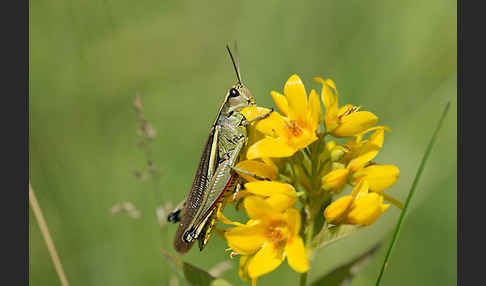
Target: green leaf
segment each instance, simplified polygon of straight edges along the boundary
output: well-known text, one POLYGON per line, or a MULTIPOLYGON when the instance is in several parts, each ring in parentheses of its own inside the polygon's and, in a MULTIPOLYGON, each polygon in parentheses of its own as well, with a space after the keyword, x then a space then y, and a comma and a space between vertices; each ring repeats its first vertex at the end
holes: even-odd
POLYGON ((421 162, 414 180, 412 184, 411 189, 408 196, 404 207, 399 218, 397 225, 388 249, 386 255, 375 284, 377 286, 380 284, 384 271, 388 264, 389 259, 392 251, 395 245, 401 230, 405 216, 407 212, 410 202, 415 192, 422 173, 424 169, 426 163, 431 152, 448 111, 450 106, 450 102, 448 102, 445 108, 434 132, 430 140, 421 162))
POLYGON ((231 284, 225 280, 220 278, 216 278, 211 275, 207 272, 191 264, 186 262, 177 256, 171 254, 164 249, 161 248, 160 250, 163 255, 167 258, 171 265, 175 267, 176 272, 179 276, 187 281, 189 285, 196 286, 231 286, 231 284))
POLYGON ((354 259, 350 262, 344 265, 338 267, 322 277, 313 282, 310 286, 337 286, 348 285, 351 281, 364 267, 370 260, 375 253, 377 249, 382 245, 379 243, 358 257, 354 259))
POLYGON ((362 228, 361 226, 343 224, 341 225, 325 226, 320 233, 315 236, 312 242, 312 248, 321 248, 327 246, 332 243, 347 236, 348 235, 362 228))

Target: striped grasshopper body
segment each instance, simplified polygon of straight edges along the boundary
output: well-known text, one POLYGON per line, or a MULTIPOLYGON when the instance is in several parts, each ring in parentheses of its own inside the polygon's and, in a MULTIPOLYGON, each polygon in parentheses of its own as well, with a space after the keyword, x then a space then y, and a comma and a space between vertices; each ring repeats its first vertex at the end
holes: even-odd
MULTIPOLYGON (((240 185, 238 176, 233 169, 239 158, 240 152, 244 147, 247 141, 246 127, 250 123, 240 112, 243 108, 255 105, 255 101, 250 91, 242 84, 238 68, 228 47, 227 47, 237 74, 238 82, 227 91, 224 101, 212 126, 196 171, 192 186, 181 210, 175 210, 168 217, 169 221, 178 222, 178 214, 182 211, 177 231, 174 240, 174 247, 180 253, 186 253, 197 239, 201 251, 204 247, 210 236, 216 222, 216 213, 224 208, 223 201, 227 196, 238 191, 240 185)), ((262 119, 268 115, 256 119, 262 119)))

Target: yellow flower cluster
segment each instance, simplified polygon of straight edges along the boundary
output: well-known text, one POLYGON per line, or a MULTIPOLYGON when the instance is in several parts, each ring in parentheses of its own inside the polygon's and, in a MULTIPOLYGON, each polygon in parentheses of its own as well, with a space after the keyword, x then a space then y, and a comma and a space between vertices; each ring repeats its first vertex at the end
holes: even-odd
MULTIPOLYGON (((273 112, 267 118, 253 122, 248 131, 249 137, 248 145, 236 169, 246 171, 237 173, 247 182, 238 195, 250 220, 244 224, 225 221, 236 226, 224 231, 224 236, 232 252, 240 255, 240 277, 255 284, 258 277, 274 270, 286 259, 290 267, 301 274, 309 270, 310 241, 314 233, 313 222, 316 217, 324 215, 327 224, 350 224, 367 226, 375 222, 390 205, 382 203, 386 200, 396 203, 394 199, 382 192, 398 181, 399 169, 392 165, 378 165, 372 161, 383 146, 385 130, 390 130, 385 126, 376 126, 379 117, 368 111, 361 111, 359 107, 351 105, 339 106, 337 88, 331 79, 314 78, 322 85, 321 98, 325 111, 323 115, 318 93, 312 89, 308 96, 300 77, 293 74, 285 84, 283 94, 272 90, 271 95, 281 113, 273 112), (333 198, 342 192, 347 184, 353 187, 352 192, 332 202, 333 198), (336 141, 342 138, 351 138, 341 144, 336 141), (297 207, 298 203, 303 207, 301 212, 297 207)), ((255 106, 242 109, 243 115, 249 120, 268 113, 269 109, 255 106)))

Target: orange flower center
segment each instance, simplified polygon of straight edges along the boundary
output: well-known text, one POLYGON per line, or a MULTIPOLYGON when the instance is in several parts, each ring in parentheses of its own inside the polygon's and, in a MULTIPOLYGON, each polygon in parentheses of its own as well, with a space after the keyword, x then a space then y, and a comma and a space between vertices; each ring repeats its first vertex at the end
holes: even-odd
POLYGON ((281 221, 276 221, 271 223, 266 234, 266 237, 273 243, 275 247, 279 248, 284 247, 289 237, 289 230, 288 226, 285 222, 281 221))
POLYGON ((290 121, 286 123, 286 129, 285 127, 286 134, 288 138, 294 137, 298 137, 302 135, 303 133, 303 132, 302 128, 298 125, 296 121, 292 120, 290 120, 290 121))

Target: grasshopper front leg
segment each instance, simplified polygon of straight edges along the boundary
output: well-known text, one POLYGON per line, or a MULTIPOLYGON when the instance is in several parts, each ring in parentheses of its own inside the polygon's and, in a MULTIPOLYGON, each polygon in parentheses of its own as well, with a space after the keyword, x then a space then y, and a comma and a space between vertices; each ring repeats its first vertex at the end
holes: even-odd
POLYGON ((256 179, 259 180, 271 181, 271 179, 269 178, 261 177, 253 173, 246 170, 241 169, 237 167, 231 167, 234 171, 247 175, 256 179))
POLYGON ((270 111, 265 114, 258 116, 250 120, 246 120, 242 122, 242 124, 245 128, 246 127, 252 123, 266 118, 275 110, 272 108, 271 107, 270 111))

